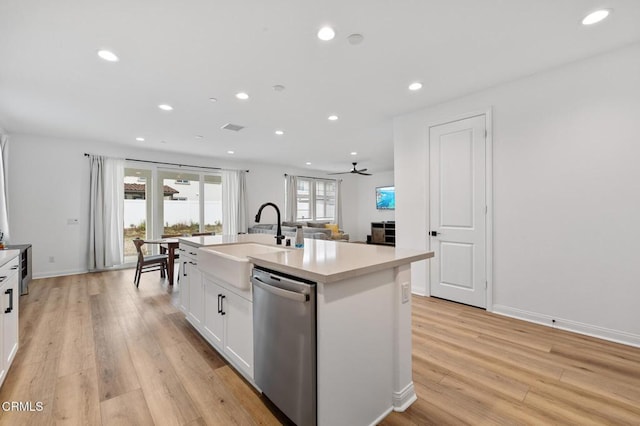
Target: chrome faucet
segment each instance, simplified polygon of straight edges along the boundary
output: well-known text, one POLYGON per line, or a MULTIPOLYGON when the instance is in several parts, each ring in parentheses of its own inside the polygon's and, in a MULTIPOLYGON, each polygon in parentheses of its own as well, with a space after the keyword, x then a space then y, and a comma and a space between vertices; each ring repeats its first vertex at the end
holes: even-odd
POLYGON ((274 203, 268 202, 261 205, 255 217, 255 222, 258 223, 260 222, 261 213, 263 209, 267 206, 271 206, 275 208, 277 215, 277 226, 276 237, 275 235, 277 245, 281 245, 283 240, 286 236, 282 235, 281 222, 281 217, 279 208, 274 203))

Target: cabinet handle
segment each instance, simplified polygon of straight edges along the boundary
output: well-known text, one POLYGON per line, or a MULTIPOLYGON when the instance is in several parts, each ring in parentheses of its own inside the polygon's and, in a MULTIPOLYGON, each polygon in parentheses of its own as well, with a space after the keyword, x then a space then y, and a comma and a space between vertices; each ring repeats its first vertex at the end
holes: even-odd
POLYGON ((1 276, 0 279, 0 283, 4 282, 6 280, 7 276, 1 276))
POLYGON ((223 301, 224 300, 226 296, 225 295, 221 295, 221 304, 220 302, 221 308, 221 315, 226 315, 226 312, 224 312, 223 301))
POLYGON ((221 296, 223 295, 219 294, 218 295, 218 313, 220 314, 222 312, 221 303, 221 296))
POLYGON ((5 313, 9 313, 12 312, 13 308, 13 288, 12 288, 5 290, 5 294, 8 294, 10 298, 9 301, 9 306, 5 311, 5 313))
POLYGON ((183 262, 183 276, 187 277, 185 276, 187 276, 187 272, 186 267, 187 262, 185 262, 187 261, 183 262))
POLYGON ((17 265, 12 266, 11 268, 9 269, 14 270, 18 269, 19 266, 17 265))

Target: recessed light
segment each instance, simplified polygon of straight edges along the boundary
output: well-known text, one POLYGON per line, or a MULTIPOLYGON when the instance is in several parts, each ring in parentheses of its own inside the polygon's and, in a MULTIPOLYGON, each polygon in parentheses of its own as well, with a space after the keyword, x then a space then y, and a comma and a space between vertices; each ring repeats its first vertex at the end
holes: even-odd
POLYGON ((274 91, 281 92, 285 90, 285 86, 283 85, 278 84, 273 86, 274 91))
POLYGON ((309 162, 304 163, 307 165, 311 165, 313 163, 309 162))
POLYGON ((168 142, 164 140, 159 141, 163 144, 166 144, 168 142))
POLYGON ((284 131, 282 130, 276 130, 275 133, 277 135, 283 135, 284 133, 284 131))
POLYGON ((236 97, 237 98, 241 100, 245 100, 249 99, 249 95, 247 93, 243 92, 240 92, 235 95, 236 97))
POLYGON ((354 156, 357 155, 357 152, 353 151, 355 152, 351 152, 350 155, 354 156))
POLYGON ((173 109, 173 107, 167 104, 162 104, 158 105, 158 108, 165 111, 172 111, 173 109))
POLYGON ((603 20, 608 17, 612 10, 608 9, 602 9, 593 12, 589 14, 584 18, 583 17, 582 24, 585 25, 591 25, 599 22, 603 20))
POLYGON ((228 149, 227 154, 234 154, 234 151, 233 150, 229 150, 228 149))
POLYGON ((335 32, 332 27, 326 26, 324 27, 323 27, 318 31, 317 36, 320 40, 327 41, 328 41, 332 40, 335 36, 335 32))
POLYGON ((136 141, 140 141, 141 142, 146 140, 142 137, 136 137, 135 139, 136 141))
POLYGON ((209 101, 213 103, 217 102, 217 98, 211 97, 210 96, 209 101))
POLYGON ((327 120, 334 121, 338 120, 338 116, 336 115, 331 115, 327 118, 329 119, 327 120))
POLYGON ((422 84, 419 82, 413 82, 415 83, 411 83, 408 88, 410 89, 408 90, 415 91, 419 90, 422 88, 422 84))
POLYGON ((201 135, 195 135, 195 138, 197 139, 201 139, 204 137, 201 135))
POLYGON ((116 55, 112 52, 108 50, 99 50, 97 54, 101 58, 109 62, 118 62, 119 60, 118 56, 116 55))

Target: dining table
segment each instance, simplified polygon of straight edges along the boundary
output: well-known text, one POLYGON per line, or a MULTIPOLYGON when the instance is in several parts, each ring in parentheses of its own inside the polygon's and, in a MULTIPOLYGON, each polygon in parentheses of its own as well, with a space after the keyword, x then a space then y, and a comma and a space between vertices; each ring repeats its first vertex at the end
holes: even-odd
POLYGON ((144 240, 145 244, 155 244, 159 245, 160 251, 161 254, 166 253, 168 256, 168 266, 167 277, 169 285, 174 285, 174 278, 176 251, 179 247, 179 242, 178 238, 162 238, 156 239, 144 240))

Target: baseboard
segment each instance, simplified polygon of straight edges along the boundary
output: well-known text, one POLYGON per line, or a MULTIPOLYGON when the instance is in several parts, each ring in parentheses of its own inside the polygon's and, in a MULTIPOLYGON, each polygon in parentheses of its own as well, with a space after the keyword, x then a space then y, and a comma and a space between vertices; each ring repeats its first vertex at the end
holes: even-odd
POLYGON ((42 273, 34 273, 33 279, 50 278, 65 276, 76 275, 88 273, 99 272, 105 272, 118 270, 131 269, 135 268, 135 263, 126 263, 124 264, 118 265, 110 268, 95 270, 81 269, 83 270, 69 270, 57 271, 42 273))
POLYGON ((428 292, 427 292, 422 289, 417 289, 412 287, 411 291, 413 295, 425 296, 425 297, 429 296, 428 292))
POLYGON ((410 382, 405 388, 398 392, 393 391, 392 403, 393 401, 393 411, 404 412, 411 404, 417 400, 417 398, 413 382, 410 382))
POLYGON ((86 270, 70 270, 56 271, 44 273, 33 273, 33 279, 37 279, 50 278, 65 276, 84 274, 90 272, 86 270))
POLYGON ((370 426, 375 426, 381 423, 393 410, 392 406, 391 408, 390 406, 384 413, 379 416, 376 420, 369 425, 370 426))
POLYGON ((518 309, 502 305, 494 304, 492 312, 496 314, 523 320, 546 326, 602 339, 636 347, 640 347, 640 335, 625 332, 592 325, 547 315, 518 309))

